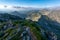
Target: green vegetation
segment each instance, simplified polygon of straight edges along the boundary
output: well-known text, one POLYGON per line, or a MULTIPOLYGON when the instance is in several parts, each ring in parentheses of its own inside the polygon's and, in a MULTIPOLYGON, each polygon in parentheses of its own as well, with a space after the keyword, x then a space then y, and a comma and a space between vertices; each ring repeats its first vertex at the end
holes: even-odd
POLYGON ((3 18, 8 19, 7 17, 9 17, 9 20, 8 21, 4 21, 4 20, 3 21, 0 21, 0 40, 22 40, 21 34, 24 32, 25 28, 24 28, 24 25, 25 27, 29 27, 32 35, 31 36, 33 36, 33 39, 35 36, 36 40, 47 40, 41 35, 41 31, 40 28, 42 27, 38 25, 37 25, 37 22, 34 22, 30 20, 21 19, 22 18, 16 17, 17 16, 9 15, 8 13, 7 15, 5 14, 5 15, 3 15, 3 18), (4 27, 5 25, 6 27, 4 27), (6 16, 5 15, 6 15, 6 16))
POLYGON ((21 24, 23 26, 30 27, 31 31, 36 38, 38 40, 45 40, 42 36, 40 31, 40 27, 42 26, 37 25, 36 22, 33 22, 29 20, 24 20, 20 21, 16 21, 12 24, 21 24))

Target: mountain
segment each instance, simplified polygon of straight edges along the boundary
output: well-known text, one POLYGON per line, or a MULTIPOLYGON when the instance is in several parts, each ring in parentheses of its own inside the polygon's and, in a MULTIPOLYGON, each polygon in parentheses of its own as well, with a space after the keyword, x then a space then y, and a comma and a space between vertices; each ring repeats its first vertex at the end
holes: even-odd
POLYGON ((42 9, 42 10, 35 12, 36 11, 29 13, 29 15, 27 17, 28 19, 33 21, 33 20, 36 21, 38 25, 42 26, 41 31, 42 31, 42 35, 48 39, 49 40, 59 40, 60 39, 59 35, 60 37, 59 33, 60 35, 60 17, 59 13, 60 15, 60 10, 56 10, 46 9, 42 9), (38 19, 35 17, 37 16, 38 18, 38 19), (35 19, 35 18, 37 19, 35 20, 35 19), (37 22, 36 20, 38 20, 37 22))
POLYGON ((21 18, 25 18, 26 17, 26 13, 25 15, 26 11, 24 14, 24 11, 19 11, 21 12, 15 11, 8 13, 9 14, 21 17, 21 18))
POLYGON ((40 10, 40 12, 42 15, 46 15, 53 20, 59 22, 60 24, 60 8, 59 7, 55 7, 51 9, 44 9, 40 10))
POLYGON ((16 20, 23 19, 17 16, 8 14, 9 13, 3 13, 5 14, 0 13, 0 21, 5 21, 12 20, 16 20))
POLYGON ((41 16, 39 12, 35 10, 36 11, 32 11, 27 14, 26 19, 26 20, 30 20, 29 19, 33 21, 38 21, 39 20, 41 16))
POLYGON ((6 13, 4 14, 0 14, 0 40, 46 40, 46 38, 44 38, 41 34, 40 27, 42 26, 37 25, 37 23, 30 20, 26 20, 21 18, 17 16, 6 13), (3 19, 3 20, 2 21, 2 19, 3 19), (7 19, 7 20, 6 21, 6 19, 7 19))
MULTIPOLYGON (((9 12, 0 13, 0 27, 1 25, 0 30, 0 39, 3 40, 21 40, 19 39, 24 40, 60 40, 60 17, 59 13, 60 15, 60 10, 54 10, 56 9, 52 10, 54 9, 43 8, 45 9, 40 9, 36 10, 38 9, 34 10, 36 9, 32 10, 24 10, 20 11, 22 10, 17 11, 17 10, 9 12)), ((21 7, 17 7, 17 9, 19 8, 21 7)), ((14 8, 16 8, 15 6, 14 8)), ((23 9, 24 9, 24 8, 23 7, 23 9)))
MULTIPOLYGON (((38 24, 42 26, 42 29, 48 33, 49 32, 50 34, 52 31, 54 36, 50 36, 52 37, 50 38, 55 37, 54 39, 57 40, 58 39, 59 40, 60 39, 59 35, 60 37, 59 33, 60 35, 60 23, 59 23, 55 21, 54 21, 47 16, 45 15, 41 15, 43 16, 39 19, 38 24)), ((49 34, 47 34, 48 36, 49 38, 49 34)), ((52 35, 53 34, 51 34, 51 35, 52 35)))
POLYGON ((56 21, 60 23, 60 10, 53 10, 52 13, 51 11, 49 15, 48 15, 51 19, 56 21))

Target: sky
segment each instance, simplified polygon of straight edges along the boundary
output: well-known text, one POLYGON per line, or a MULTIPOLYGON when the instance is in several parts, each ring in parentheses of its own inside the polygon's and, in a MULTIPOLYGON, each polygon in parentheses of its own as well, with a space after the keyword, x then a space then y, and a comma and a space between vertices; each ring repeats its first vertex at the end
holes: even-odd
POLYGON ((43 7, 41 8, 46 7, 51 7, 60 6, 60 0, 0 0, 0 5, 8 5, 17 6, 30 7, 43 7))

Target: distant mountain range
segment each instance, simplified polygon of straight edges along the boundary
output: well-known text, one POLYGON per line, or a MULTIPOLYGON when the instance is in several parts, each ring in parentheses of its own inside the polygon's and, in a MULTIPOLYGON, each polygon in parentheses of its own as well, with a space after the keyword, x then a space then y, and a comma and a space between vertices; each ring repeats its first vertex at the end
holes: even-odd
MULTIPOLYGON (((6 5, 4 6, 5 9, 2 9, 2 10, 0 9, 0 13, 9 13, 9 14, 16 15, 24 18, 25 17, 25 18, 28 17, 29 15, 32 15, 33 16, 34 14, 38 14, 39 15, 40 14, 40 15, 47 15, 49 18, 52 18, 52 20, 55 20, 55 21, 60 22, 60 7, 54 7, 54 8, 52 7, 51 8, 42 8, 42 9, 39 8, 38 10, 37 8, 32 8, 33 7, 7 6, 6 5), (33 14, 33 15, 32 14, 33 14)), ((35 17, 35 16, 33 18, 35 17)))

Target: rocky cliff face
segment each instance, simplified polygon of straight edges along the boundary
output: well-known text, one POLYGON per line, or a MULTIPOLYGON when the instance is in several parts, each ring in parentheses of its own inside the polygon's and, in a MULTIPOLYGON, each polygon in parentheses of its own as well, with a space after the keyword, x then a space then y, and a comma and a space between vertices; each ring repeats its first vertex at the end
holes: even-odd
POLYGON ((35 13, 28 15, 26 19, 28 20, 29 19, 33 21, 38 21, 41 17, 42 16, 38 13, 35 13))
POLYGON ((41 16, 39 12, 37 11, 39 10, 34 10, 30 11, 27 13, 26 20, 38 21, 39 20, 41 16))

